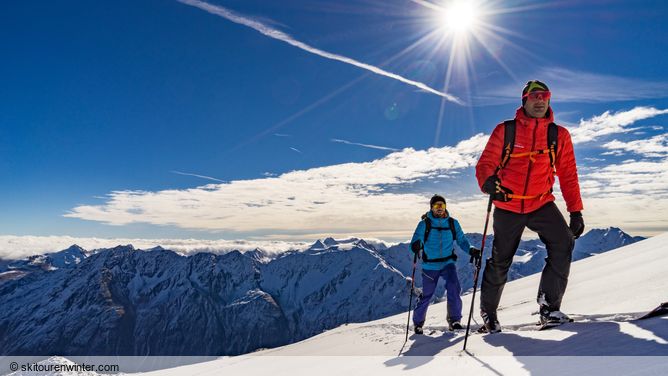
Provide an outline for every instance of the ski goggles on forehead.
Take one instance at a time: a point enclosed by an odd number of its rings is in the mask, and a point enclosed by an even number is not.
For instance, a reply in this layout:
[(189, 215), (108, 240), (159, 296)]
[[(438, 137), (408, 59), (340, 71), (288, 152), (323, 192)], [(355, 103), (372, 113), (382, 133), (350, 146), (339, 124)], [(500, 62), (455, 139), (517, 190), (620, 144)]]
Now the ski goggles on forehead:
[(432, 205), (432, 208), (437, 209), (444, 209), (446, 208), (446, 204), (444, 203), (434, 203), (436, 204)]
[(533, 91), (523, 95), (523, 98), (526, 98), (532, 100), (546, 100), (544, 101), (550, 100), (551, 96), (551, 92), (549, 91)]

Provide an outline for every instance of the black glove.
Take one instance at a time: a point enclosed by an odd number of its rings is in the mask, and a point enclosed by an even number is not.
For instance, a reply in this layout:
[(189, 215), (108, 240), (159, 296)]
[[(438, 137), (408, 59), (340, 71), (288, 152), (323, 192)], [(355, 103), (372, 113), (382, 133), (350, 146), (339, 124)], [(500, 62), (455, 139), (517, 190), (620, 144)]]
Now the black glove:
[(581, 211), (575, 212), (570, 212), (570, 222), (569, 227), (575, 239), (577, 239), (581, 236), (584, 231), (585, 227)]
[(480, 259), (482, 254), (480, 249), (471, 246), (469, 250), (469, 253), (471, 257), (470, 259), (470, 263), (472, 263), (477, 260)]
[(418, 258), (420, 258), (420, 251), (422, 248), (422, 246), (420, 240), (415, 240), (411, 245), (411, 251), (416, 254), (417, 254)]
[(497, 175), (492, 175), (488, 177), (482, 187), (483, 192), (491, 195), (493, 200), (507, 202), (513, 199), (507, 196), (513, 193), (510, 189), (502, 186), (500, 180)]

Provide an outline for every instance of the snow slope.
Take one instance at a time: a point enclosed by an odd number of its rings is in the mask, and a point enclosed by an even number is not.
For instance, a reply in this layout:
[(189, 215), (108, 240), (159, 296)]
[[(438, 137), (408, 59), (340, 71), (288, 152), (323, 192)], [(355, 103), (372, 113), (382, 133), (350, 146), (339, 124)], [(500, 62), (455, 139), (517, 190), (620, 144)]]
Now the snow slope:
[[(445, 331), (446, 303), (431, 305), (427, 318), (425, 336), (411, 335), (404, 346), (407, 315), (402, 314), (366, 323), (344, 325), (295, 344), (236, 357), (223, 357), (215, 361), (154, 372), (163, 375), (190, 374), (263, 374), (282, 375), (307, 374), (403, 374), (407, 371), (449, 374), (469, 373), (474, 374), (605, 374), (668, 375), (668, 316), (638, 321), (633, 320), (668, 299), (668, 233), (573, 263), (569, 286), (561, 309), (577, 321), (548, 331), (536, 331), (537, 309), (535, 298), (539, 278), (538, 274), (510, 282), (506, 286), (499, 312), (499, 319), (504, 329), (502, 333), (487, 335), (473, 334), (469, 336), (466, 353), (462, 351), (464, 334)], [(467, 295), (464, 299), (466, 319), (471, 296)], [(479, 316), (475, 311), (473, 325), (478, 327)]]

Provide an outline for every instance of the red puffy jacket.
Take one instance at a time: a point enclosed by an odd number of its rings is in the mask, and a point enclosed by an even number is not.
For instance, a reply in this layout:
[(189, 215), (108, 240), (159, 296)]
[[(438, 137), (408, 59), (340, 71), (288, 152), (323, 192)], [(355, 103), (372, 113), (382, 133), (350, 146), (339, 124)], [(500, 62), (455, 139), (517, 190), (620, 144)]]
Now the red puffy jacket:
[[(502, 186), (509, 188), (516, 195), (537, 197), (524, 199), (514, 198), (508, 202), (494, 201), (496, 207), (518, 213), (529, 213), (538, 209), (548, 202), (556, 200), (554, 196), (550, 191), (555, 181), (548, 154), (533, 155), (533, 162), (528, 156), (524, 157), (510, 158), (505, 167), (497, 173)], [(558, 126), (558, 143), (555, 163), (556, 173), (559, 178), (560, 187), (569, 212), (581, 211), (583, 207), (580, 192), (575, 158), (570, 133), (564, 127)], [(520, 107), (515, 114), (516, 130), (515, 141), (513, 153), (519, 153), (547, 149), (547, 127), (553, 120), (553, 114), (550, 107), (547, 118), (531, 118), (525, 114), (524, 110)], [(494, 174), (501, 161), (504, 144), (504, 124), (501, 123), (494, 129), (476, 166), (476, 177), (481, 188), (488, 177)]]

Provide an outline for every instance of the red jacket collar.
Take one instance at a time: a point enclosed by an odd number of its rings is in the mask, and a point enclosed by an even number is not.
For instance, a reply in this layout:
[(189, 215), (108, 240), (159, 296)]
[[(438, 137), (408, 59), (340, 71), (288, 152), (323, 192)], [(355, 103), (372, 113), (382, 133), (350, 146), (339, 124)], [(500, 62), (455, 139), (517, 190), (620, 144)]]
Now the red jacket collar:
[[(523, 107), (519, 107), (516, 111), (515, 117), (516, 121), (524, 123), (534, 121), (537, 119), (532, 118), (527, 115), (524, 110)], [(548, 107), (548, 109), (546, 117), (538, 119), (540, 123), (548, 124), (554, 122), (554, 116), (551, 107)]]

